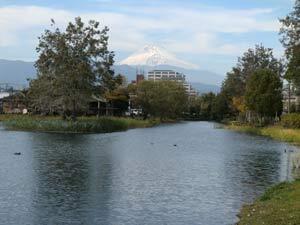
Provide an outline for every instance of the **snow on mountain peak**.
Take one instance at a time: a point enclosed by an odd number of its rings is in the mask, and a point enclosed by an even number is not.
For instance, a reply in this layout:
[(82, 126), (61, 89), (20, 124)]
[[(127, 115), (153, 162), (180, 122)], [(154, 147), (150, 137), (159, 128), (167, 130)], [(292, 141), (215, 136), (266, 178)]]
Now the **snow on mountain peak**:
[(182, 60), (178, 59), (172, 54), (168, 52), (164, 49), (153, 45), (146, 45), (145, 47), (138, 51), (134, 53), (130, 56), (119, 63), (120, 65), (124, 65), (145, 66), (150, 66), (167, 65), (185, 68), (186, 69), (198, 69), (198, 66)]

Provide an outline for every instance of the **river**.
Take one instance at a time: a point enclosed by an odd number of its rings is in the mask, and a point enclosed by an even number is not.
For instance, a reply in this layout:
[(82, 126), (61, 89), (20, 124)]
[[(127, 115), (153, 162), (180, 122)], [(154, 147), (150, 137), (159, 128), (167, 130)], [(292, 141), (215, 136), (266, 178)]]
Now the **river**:
[[(0, 224), (13, 225), (30, 224), (34, 225), (49, 224), (157, 225), (171, 224), (176, 225), (224, 225), (237, 223), (237, 215), (242, 205), (251, 202), (271, 185), (290, 178), (288, 155), (284, 150), (294, 149), (295, 147), (266, 138), (217, 128), (218, 124), (206, 122), (184, 122), (176, 124), (158, 126), (153, 128), (139, 129), (107, 134), (57, 134), (7, 131), (0, 128)], [(21, 151), (21, 155), (13, 154)]]

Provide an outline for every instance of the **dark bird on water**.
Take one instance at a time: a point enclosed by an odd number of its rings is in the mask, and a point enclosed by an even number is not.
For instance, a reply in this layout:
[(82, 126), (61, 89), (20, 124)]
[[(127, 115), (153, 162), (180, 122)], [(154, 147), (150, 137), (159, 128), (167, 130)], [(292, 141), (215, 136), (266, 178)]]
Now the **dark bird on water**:
[(21, 152), (15, 152), (14, 155), (21, 155)]
[(294, 152), (294, 150), (290, 150), (284, 149), (284, 152), (287, 153), (287, 152), (292, 153)]
[(177, 144), (172, 145), (175, 147), (177, 147)]

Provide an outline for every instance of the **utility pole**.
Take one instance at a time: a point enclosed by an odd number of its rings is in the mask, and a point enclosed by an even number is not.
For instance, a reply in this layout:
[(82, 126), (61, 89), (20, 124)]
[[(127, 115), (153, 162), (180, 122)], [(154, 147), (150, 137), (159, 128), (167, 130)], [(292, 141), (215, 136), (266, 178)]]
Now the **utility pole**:
[(290, 80), (288, 83), (288, 114), (290, 114), (290, 110), (291, 96), (291, 89)]

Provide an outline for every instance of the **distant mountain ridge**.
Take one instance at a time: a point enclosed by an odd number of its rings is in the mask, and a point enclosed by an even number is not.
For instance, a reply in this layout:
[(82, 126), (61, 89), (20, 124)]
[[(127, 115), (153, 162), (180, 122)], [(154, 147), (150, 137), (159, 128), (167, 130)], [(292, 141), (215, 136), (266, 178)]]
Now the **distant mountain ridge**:
[(126, 65), (115, 65), (114, 68), (116, 74), (122, 74), (126, 76), (128, 82), (132, 82), (131, 81), (136, 79), (136, 75), (137, 71), (142, 72), (143, 72), (147, 79), (147, 72), (151, 70), (154, 70), (165, 69), (177, 71), (185, 74), (188, 82), (191, 83), (194, 88), (201, 93), (205, 93), (210, 92), (218, 93), (220, 90), (220, 85), (223, 79), (224, 78), (212, 72), (203, 70), (189, 70), (173, 66), (164, 65), (154, 66), (153, 67), (149, 66), (137, 66), (137, 67)]
[(34, 78), (36, 75), (36, 70), (33, 62), (28, 62), (17, 60), (8, 60), (0, 59), (0, 83), (7, 83), (19, 85), (24, 85), (28, 84), (27, 78)]
[[(174, 66), (165, 65), (149, 66), (140, 66), (118, 65), (114, 65), (113, 68), (116, 74), (121, 74), (126, 77), (128, 82), (135, 80), (136, 76), (137, 69), (145, 71), (145, 76), (149, 70), (158, 69), (169, 69), (184, 73), (187, 79), (195, 88), (197, 90), (202, 93), (211, 91), (214, 92), (219, 92), (221, 82), (224, 78), (212, 72), (201, 70), (186, 69)], [(0, 83), (8, 83), (20, 86), (28, 86), (28, 82), (27, 79), (34, 78), (36, 77), (36, 70), (33, 62), (26, 62), (18, 60), (15, 61), (11, 60), (6, 60), (0, 59)]]

